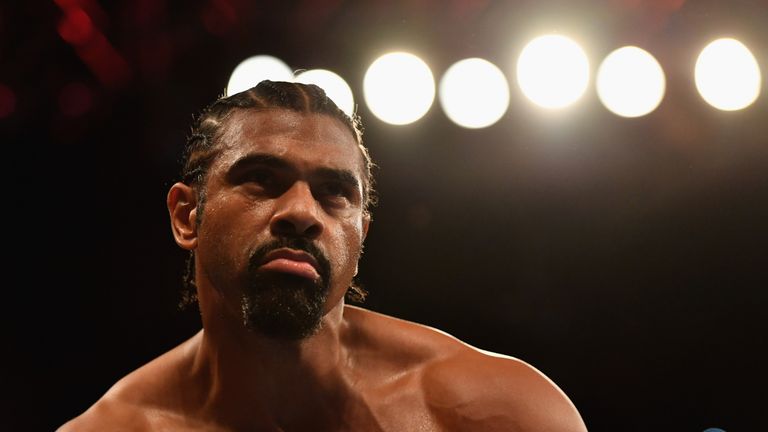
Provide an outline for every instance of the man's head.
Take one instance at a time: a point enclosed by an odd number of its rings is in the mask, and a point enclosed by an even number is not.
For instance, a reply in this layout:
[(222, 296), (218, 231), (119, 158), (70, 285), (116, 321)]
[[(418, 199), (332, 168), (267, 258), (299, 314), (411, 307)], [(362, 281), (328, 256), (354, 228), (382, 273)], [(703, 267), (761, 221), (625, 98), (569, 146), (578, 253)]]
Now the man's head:
[(249, 90), (217, 101), (204, 110), (195, 123), (184, 157), (183, 182), (173, 186), (169, 195), (169, 207), (177, 243), (194, 253), (190, 261), (202, 267), (189, 271), (188, 280), (196, 276), (199, 296), (212, 294), (200, 292), (201, 283), (215, 288), (223, 298), (237, 293), (243, 320), (248, 326), (274, 336), (302, 337), (312, 332), (327, 306), (345, 294), (359, 301), (365, 293), (351, 284), (370, 217), (370, 207), (374, 201), (371, 160), (361, 141), (360, 121), (345, 115), (317, 86), (266, 81)]

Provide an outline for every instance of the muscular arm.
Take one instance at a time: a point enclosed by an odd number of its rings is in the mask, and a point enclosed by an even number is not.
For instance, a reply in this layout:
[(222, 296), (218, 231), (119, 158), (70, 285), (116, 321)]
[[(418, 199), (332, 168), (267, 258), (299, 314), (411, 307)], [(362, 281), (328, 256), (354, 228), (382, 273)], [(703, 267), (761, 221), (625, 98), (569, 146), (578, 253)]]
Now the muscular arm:
[(528, 364), (516, 359), (485, 353), (470, 348), (428, 367), (424, 375), (423, 385), (427, 402), (435, 418), (446, 430), (467, 431), (535, 431), (558, 432), (586, 432), (586, 427), (577, 410), (570, 400), (550, 379)]

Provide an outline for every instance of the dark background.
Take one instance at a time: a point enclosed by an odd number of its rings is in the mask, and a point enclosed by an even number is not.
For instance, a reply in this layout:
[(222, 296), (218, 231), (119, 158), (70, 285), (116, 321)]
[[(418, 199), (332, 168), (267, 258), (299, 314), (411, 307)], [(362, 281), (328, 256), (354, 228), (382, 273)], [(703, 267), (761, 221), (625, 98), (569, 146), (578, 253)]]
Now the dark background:
[[(380, 199), (360, 269), (361, 280), (371, 293), (365, 307), (440, 328), (473, 345), (527, 360), (552, 378), (575, 402), (591, 431), (699, 431), (716, 426), (729, 432), (766, 430), (766, 306), (768, 302), (768, 93), (743, 112), (721, 112), (707, 105), (696, 93), (692, 73), (698, 51), (717, 36), (737, 37), (753, 51), (764, 73), (768, 68), (768, 3), (761, 1), (404, 1), (130, 1), (60, 0), (56, 2), (3, 2), (0, 6), (0, 126), (3, 148), (4, 222), (2, 400), (1, 430), (51, 430), (84, 410), (122, 376), (194, 334), (200, 326), (195, 311), (177, 310), (185, 255), (172, 240), (164, 201), (193, 115), (222, 92), (233, 68), (245, 58), (259, 53), (278, 56), (295, 69), (328, 68), (345, 77), (354, 90), (366, 127), (366, 141), (378, 165)], [(585, 96), (573, 107), (557, 112), (541, 111), (524, 99), (513, 78), (513, 65), (526, 41), (556, 30), (582, 42), (594, 70), (609, 51), (627, 44), (638, 45), (655, 55), (667, 74), (667, 93), (657, 111), (636, 120), (609, 114), (595, 96), (593, 80)], [(424, 57), (437, 78), (458, 59), (480, 55), (502, 67), (510, 80), (511, 104), (506, 116), (487, 130), (464, 130), (450, 122), (436, 103), (425, 117), (410, 126), (389, 126), (374, 118), (361, 98), (364, 70), (377, 56), (396, 48)]]

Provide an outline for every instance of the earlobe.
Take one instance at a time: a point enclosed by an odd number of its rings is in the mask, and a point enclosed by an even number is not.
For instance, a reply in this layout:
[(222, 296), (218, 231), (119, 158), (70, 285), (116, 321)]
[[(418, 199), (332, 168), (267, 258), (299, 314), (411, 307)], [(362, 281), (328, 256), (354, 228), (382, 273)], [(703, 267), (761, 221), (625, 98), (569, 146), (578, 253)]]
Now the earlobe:
[(197, 222), (196, 224), (197, 204), (196, 193), (191, 187), (183, 183), (176, 183), (170, 189), (167, 198), (167, 205), (169, 213), (172, 231), (176, 243), (182, 248), (186, 250), (194, 250), (197, 245)]

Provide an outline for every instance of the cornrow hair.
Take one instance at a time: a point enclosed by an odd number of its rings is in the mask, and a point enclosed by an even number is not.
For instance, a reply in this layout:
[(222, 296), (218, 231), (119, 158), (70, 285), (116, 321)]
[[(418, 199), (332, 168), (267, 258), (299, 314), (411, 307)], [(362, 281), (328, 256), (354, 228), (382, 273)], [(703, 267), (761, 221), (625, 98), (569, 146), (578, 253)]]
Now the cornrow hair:
[[(196, 189), (198, 209), (196, 216), (196, 223), (201, 224), (205, 201), (205, 185), (208, 171), (219, 150), (218, 141), (223, 124), (234, 111), (244, 109), (253, 110), (286, 109), (302, 113), (323, 114), (335, 118), (347, 127), (354, 137), (363, 158), (363, 211), (367, 216), (377, 200), (374, 188), (374, 180), (372, 172), (375, 166), (371, 159), (369, 152), (362, 142), (363, 129), (360, 117), (356, 114), (349, 116), (328, 97), (323, 89), (315, 85), (298, 83), (264, 80), (254, 87), (227, 97), (221, 97), (206, 107), (193, 121), (191, 131), (182, 155), (181, 181)], [(190, 252), (183, 278), (183, 289), (180, 306), (185, 307), (197, 303), (197, 298), (195, 281), (194, 252)], [(346, 299), (355, 302), (362, 302), (368, 293), (354, 281), (346, 293)]]

